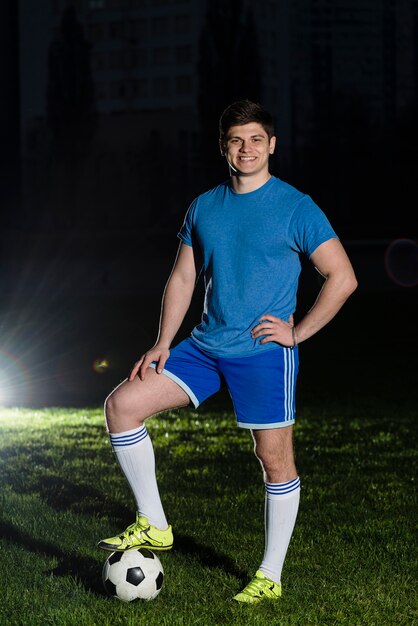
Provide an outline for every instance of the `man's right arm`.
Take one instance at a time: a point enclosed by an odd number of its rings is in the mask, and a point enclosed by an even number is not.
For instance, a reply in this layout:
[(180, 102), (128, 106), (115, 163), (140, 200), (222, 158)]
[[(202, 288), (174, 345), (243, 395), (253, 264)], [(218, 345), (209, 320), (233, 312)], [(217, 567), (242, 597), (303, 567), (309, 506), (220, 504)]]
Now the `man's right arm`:
[(138, 375), (143, 381), (147, 367), (151, 362), (156, 361), (156, 372), (161, 373), (169, 354), (169, 348), (189, 308), (196, 282), (196, 266), (193, 248), (181, 242), (169, 279), (165, 288), (162, 301), (158, 336), (155, 345), (143, 355), (135, 364), (129, 376), (130, 382)]

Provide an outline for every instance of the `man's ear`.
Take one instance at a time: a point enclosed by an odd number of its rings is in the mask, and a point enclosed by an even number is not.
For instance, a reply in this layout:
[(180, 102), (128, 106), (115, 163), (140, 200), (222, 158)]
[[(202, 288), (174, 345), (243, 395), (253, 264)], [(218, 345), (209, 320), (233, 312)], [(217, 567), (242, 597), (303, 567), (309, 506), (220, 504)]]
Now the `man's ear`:
[(277, 137), (273, 136), (270, 138), (269, 147), (269, 152), (271, 155), (274, 154), (275, 149), (276, 145), (276, 138)]
[(219, 140), (219, 145), (220, 151), (222, 156), (225, 156), (226, 146), (224, 140), (220, 139)]

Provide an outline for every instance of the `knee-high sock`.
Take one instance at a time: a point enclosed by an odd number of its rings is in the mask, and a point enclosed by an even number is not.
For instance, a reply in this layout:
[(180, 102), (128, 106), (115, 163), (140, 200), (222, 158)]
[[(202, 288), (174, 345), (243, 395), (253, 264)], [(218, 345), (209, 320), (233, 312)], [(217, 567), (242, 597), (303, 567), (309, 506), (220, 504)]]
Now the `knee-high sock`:
[(155, 471), (155, 457), (152, 443), (145, 425), (135, 429), (115, 434), (110, 433), (110, 441), (120, 466), (128, 482), (133, 493), (138, 511), (141, 515), (145, 516), (151, 524), (163, 530), (167, 528), (168, 525), (159, 494)]
[(263, 559), (260, 569), (268, 578), (278, 583), (281, 581), (282, 568), (293, 531), (297, 515), (300, 496), (300, 481), (298, 477), (296, 479), (283, 483), (265, 483), (266, 494), (265, 505), (265, 550)]

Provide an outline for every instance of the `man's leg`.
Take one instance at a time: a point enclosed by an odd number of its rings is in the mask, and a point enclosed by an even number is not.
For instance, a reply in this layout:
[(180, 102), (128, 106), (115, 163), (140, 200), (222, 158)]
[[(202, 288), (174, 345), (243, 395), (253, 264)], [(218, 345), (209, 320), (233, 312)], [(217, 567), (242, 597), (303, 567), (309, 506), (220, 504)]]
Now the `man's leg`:
[(259, 601), (264, 597), (277, 598), (281, 596), (281, 572), (295, 523), (299, 504), (300, 486), (294, 461), (293, 446), (293, 425), (274, 429), (258, 430), (252, 430), (255, 447), (255, 453), (261, 464), (262, 468), (266, 491), (265, 508), (265, 548), (263, 560), (255, 577), (243, 591), (235, 596), (236, 601), (253, 603)]
[[(137, 378), (130, 382), (125, 380), (110, 394), (105, 403), (106, 422), (112, 446), (120, 466), (132, 490), (137, 506), (137, 521), (120, 535), (101, 541), (99, 547), (109, 550), (123, 550), (142, 545), (158, 549), (169, 549), (172, 545), (172, 533), (166, 519), (160, 498), (155, 472), (155, 461), (152, 443), (144, 423), (145, 419), (162, 411), (188, 405), (189, 398), (184, 390), (167, 376), (157, 374), (154, 369), (148, 368), (144, 382)], [(166, 535), (158, 531), (169, 531)]]
[(300, 483), (294, 461), (293, 446), (293, 425), (272, 430), (266, 430), (252, 431), (255, 444), (255, 453), (262, 466), (266, 492), (265, 501), (265, 551), (260, 570), (269, 578), (280, 584), (283, 564), (293, 531), (298, 510), (300, 493)]

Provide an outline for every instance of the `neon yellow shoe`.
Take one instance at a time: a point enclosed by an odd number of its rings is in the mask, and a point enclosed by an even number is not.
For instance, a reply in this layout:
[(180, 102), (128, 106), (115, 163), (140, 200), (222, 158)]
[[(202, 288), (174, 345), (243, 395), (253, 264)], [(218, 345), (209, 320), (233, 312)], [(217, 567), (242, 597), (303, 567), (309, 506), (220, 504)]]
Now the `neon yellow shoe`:
[(137, 512), (136, 517), (136, 521), (132, 524), (123, 532), (120, 535), (103, 540), (98, 543), (98, 547), (111, 551), (124, 551), (136, 548), (148, 548), (155, 551), (170, 550), (173, 546), (173, 538), (172, 527), (170, 526), (165, 530), (161, 530), (149, 524), (148, 519)]
[(260, 602), (262, 600), (278, 600), (281, 596), (281, 583), (278, 584), (266, 577), (262, 571), (258, 570), (255, 575), (255, 576), (245, 588), (239, 593), (232, 598), (241, 603), (247, 603), (252, 604)]

